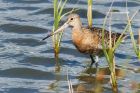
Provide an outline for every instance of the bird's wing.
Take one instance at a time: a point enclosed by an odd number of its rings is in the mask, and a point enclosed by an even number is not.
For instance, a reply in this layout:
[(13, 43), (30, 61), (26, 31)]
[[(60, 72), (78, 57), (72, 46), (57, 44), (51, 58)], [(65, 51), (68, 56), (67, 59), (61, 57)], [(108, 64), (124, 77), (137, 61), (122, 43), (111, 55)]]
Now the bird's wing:
[[(102, 47), (102, 33), (103, 29), (98, 27), (93, 27), (91, 28), (87, 27), (89, 30), (97, 35), (98, 35), (99, 41), (99, 47)], [(121, 33), (115, 33), (111, 32), (111, 37), (112, 41), (111, 39), (112, 43), (112, 47), (113, 46), (115, 45), (115, 41), (116, 43), (118, 39), (121, 35)], [(109, 44), (110, 36), (110, 32), (105, 29), (104, 30), (104, 38), (105, 46), (107, 47)], [(123, 34), (122, 38), (123, 40), (126, 36), (127, 35)]]

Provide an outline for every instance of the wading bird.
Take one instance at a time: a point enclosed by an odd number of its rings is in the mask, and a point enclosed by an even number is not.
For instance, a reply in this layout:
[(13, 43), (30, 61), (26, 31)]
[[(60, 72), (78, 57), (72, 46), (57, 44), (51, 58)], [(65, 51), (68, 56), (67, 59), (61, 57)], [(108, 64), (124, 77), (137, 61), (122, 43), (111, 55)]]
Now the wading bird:
[[(92, 61), (90, 66), (94, 65), (93, 64), (93, 63), (97, 63), (98, 59), (98, 57), (102, 52), (103, 54), (102, 41), (102, 30), (103, 30), (102, 28), (94, 27), (90, 28), (88, 27), (84, 27), (83, 28), (82, 23), (78, 14), (70, 14), (68, 17), (67, 21), (58, 29), (55, 32), (51, 33), (50, 33), (44, 38), (42, 39), (44, 40), (50, 37), (51, 36), (56, 34), (62, 31), (64, 31), (64, 29), (70, 26), (71, 28), (72, 26), (72, 40), (75, 46), (80, 52), (85, 54), (89, 54), (89, 55), (91, 59), (91, 61)], [(110, 34), (109, 36), (109, 31), (105, 30), (104, 31), (104, 40), (106, 49), (108, 49), (109, 43), (110, 37), (109, 39)], [(111, 33), (111, 43), (113, 47), (115, 43), (120, 36), (122, 34), (118, 33)], [(125, 36), (124, 34), (122, 38), (126, 37)], [(97, 64), (96, 65), (97, 67)]]

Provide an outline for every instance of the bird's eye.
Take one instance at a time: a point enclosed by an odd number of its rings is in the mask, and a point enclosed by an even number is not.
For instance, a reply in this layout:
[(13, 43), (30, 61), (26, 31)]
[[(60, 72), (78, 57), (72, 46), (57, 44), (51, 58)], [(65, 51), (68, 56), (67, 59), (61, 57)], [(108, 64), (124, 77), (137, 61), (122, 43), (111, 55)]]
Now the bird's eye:
[(73, 18), (70, 19), (73, 20)]

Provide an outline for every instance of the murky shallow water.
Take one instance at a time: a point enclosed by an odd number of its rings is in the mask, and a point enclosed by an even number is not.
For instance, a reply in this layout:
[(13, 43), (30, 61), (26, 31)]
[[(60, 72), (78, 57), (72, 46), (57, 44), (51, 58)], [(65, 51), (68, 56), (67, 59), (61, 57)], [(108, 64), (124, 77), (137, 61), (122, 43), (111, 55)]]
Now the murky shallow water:
[[(88, 56), (81, 54), (76, 50), (71, 41), (71, 33), (70, 29), (64, 33), (64, 37), (63, 37), (60, 56), (61, 68), (61, 72), (55, 72), (55, 63), (51, 39), (48, 39), (48, 41), (40, 41), (46, 34), (46, 33), (52, 29), (53, 21), (53, 13), (52, 0), (0, 0), (0, 62), (0, 93), (51, 93), (55, 92), (60, 93), (68, 93), (68, 88), (67, 75), (68, 73), (70, 78), (73, 85), (74, 91), (78, 91), (82, 90), (88, 93), (95, 91), (98, 93), (112, 93), (111, 88), (109, 82), (109, 71), (104, 57), (100, 58), (98, 75), (95, 78), (95, 68), (87, 69), (88, 65), (90, 64), (90, 60)], [(140, 63), (137, 59), (132, 48), (132, 46), (130, 38), (127, 38), (126, 40), (119, 48), (116, 52), (117, 72), (119, 89), (119, 93), (140, 93)], [(112, 0), (96, 0), (94, 2), (93, 9), (94, 25), (100, 27), (101, 27), (103, 23), (103, 19), (110, 5)], [(80, 0), (78, 4), (74, 4), (78, 1), (70, 0), (68, 1), (65, 12), (75, 7), (81, 9), (77, 12), (80, 14), (83, 24), (85, 25), (87, 24), (86, 17), (86, 10), (87, 6), (85, 0)], [(126, 14), (113, 14), (112, 23), (112, 28), (114, 31), (121, 32), (124, 28), (126, 24)], [(128, 4), (130, 13), (131, 16), (136, 10), (140, 8), (140, 2), (137, 0), (129, 0)], [(113, 8), (121, 12), (125, 12), (125, 0), (116, 0)], [(137, 31), (140, 26), (139, 22), (140, 16), (139, 12), (133, 23), (133, 30), (137, 39)]]

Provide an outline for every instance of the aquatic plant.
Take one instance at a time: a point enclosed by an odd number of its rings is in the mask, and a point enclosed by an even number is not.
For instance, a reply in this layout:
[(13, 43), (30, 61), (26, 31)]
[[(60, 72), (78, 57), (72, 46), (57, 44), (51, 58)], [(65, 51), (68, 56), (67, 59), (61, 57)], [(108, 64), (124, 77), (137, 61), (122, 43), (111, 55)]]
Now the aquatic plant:
[[(114, 59), (114, 53), (115, 49), (114, 51), (112, 44), (111, 43), (111, 38), (110, 39), (109, 44), (109, 48), (107, 51), (105, 46), (104, 35), (105, 25), (108, 17), (112, 8), (113, 2), (115, 1), (113, 1), (110, 7), (109, 11), (106, 16), (104, 20), (104, 22), (102, 32), (102, 43), (103, 51), (107, 60), (110, 72), (111, 72), (111, 73), (110, 77), (111, 75), (110, 80), (112, 87), (113, 91), (117, 91), (117, 84), (115, 72), (115, 59), (114, 61), (115, 57)], [(111, 33), (111, 32), (110, 30), (109, 37), (111, 37)]]
[[(134, 37), (133, 31), (132, 31), (132, 22), (131, 21), (132, 21), (132, 18), (134, 18), (134, 16), (138, 13), (138, 11), (135, 12), (131, 19), (130, 19), (129, 15), (127, 14), (128, 25), (129, 25), (129, 32), (130, 32), (131, 41), (133, 45), (134, 51), (137, 56), (139, 60), (140, 59), (140, 31), (138, 31), (138, 42), (136, 43), (136, 41)], [(137, 43), (139, 43), (137, 44)]]
[[(124, 31), (123, 31), (115, 44), (112, 44), (111, 34), (112, 33), (110, 28), (109, 30), (109, 45), (107, 50), (106, 48), (104, 38), (104, 34), (105, 26), (108, 16), (111, 15), (109, 23), (110, 23), (110, 27), (111, 29), (111, 25), (110, 21), (111, 23), (112, 12), (111, 12), (114, 1), (115, 0), (113, 0), (108, 12), (104, 20), (102, 32), (102, 43), (103, 51), (105, 55), (106, 59), (108, 63), (109, 69), (111, 74), (110, 75), (110, 80), (112, 87), (113, 91), (116, 92), (118, 91), (117, 83), (116, 79), (115, 66), (115, 58), (114, 54), (117, 47), (120, 45), (124, 34), (127, 30), (126, 28)], [(113, 45), (115, 46), (112, 46)]]
[(138, 41), (137, 39), (138, 47), (138, 57), (140, 60), (140, 28), (138, 31)]
[[(54, 19), (53, 30), (53, 34), (55, 30), (56, 32), (57, 28), (58, 30), (59, 24), (61, 20), (64, 16), (69, 14), (73, 12), (79, 10), (74, 8), (73, 9), (67, 12), (63, 13), (64, 8), (67, 2), (67, 0), (54, 0), (53, 4), (54, 10)], [(56, 67), (56, 71), (59, 71), (60, 69), (59, 62), (59, 58), (60, 46), (61, 38), (62, 40), (63, 30), (61, 33), (53, 35), (52, 38), (53, 42), (54, 54), (55, 54), (54, 57), (55, 55)]]
[[(106, 50), (104, 38), (104, 33), (106, 21), (108, 17), (108, 15), (109, 15), (112, 8), (112, 7), (114, 0), (113, 0), (108, 13), (107, 14), (104, 20), (104, 22), (102, 32), (102, 43), (103, 51), (107, 60), (108, 64), (111, 74), (111, 78), (110, 78), (113, 91), (117, 91), (117, 85), (115, 71), (115, 61), (114, 54), (116, 47), (117, 46), (118, 46), (121, 41), (121, 39), (124, 33), (121, 35), (117, 42), (117, 44), (114, 48), (111, 43), (112, 43), (111, 36), (111, 31), (110, 29), (109, 36), (110, 39), (109, 44), (109, 48), (110, 49)], [(88, 25), (90, 27), (92, 27), (92, 0), (88, 0), (88, 12), (87, 10)]]
[(69, 89), (69, 93), (74, 93), (73, 87), (72, 84), (71, 79), (69, 79), (69, 74), (67, 69), (67, 80)]
[[(63, 13), (64, 8), (67, 2), (67, 0), (54, 0), (53, 4), (54, 10), (54, 19), (53, 30), (53, 34), (55, 30), (56, 31), (57, 28), (58, 30), (59, 24), (62, 18), (66, 15), (78, 10), (78, 9), (73, 8), (72, 10), (67, 12)], [(63, 30), (61, 33), (53, 35), (52, 37), (54, 50), (56, 62), (58, 66), (59, 61), (58, 63), (58, 61), (60, 49), (60, 43), (62, 38), (63, 32)]]
[(102, 32), (102, 45), (104, 53), (108, 63), (109, 69), (111, 73), (110, 76), (110, 80), (112, 87), (113, 91), (117, 93), (118, 90), (117, 85), (116, 77), (115, 66), (115, 59), (114, 54), (116, 49), (118, 48), (122, 41), (124, 35), (128, 30), (129, 32), (130, 26), (131, 28), (130, 24), (136, 14), (135, 12), (132, 17), (132, 18), (128, 20), (128, 22), (125, 28), (118, 39), (117, 40), (117, 41), (114, 45), (113, 47), (111, 43), (112, 39), (111, 41), (111, 28), (110, 30), (110, 34), (109, 35), (110, 39), (109, 40), (109, 44), (108, 49), (106, 49), (104, 39), (104, 34), (105, 26), (107, 19), (109, 15), (113, 15), (111, 14), (111, 10), (114, 0), (113, 0), (108, 13), (107, 14), (104, 20)]
[(87, 13), (88, 25), (91, 29), (92, 26), (92, 3), (93, 1), (92, 0), (88, 0), (88, 8)]
[[(53, 4), (54, 8), (54, 19), (53, 32), (57, 29), (58, 29), (59, 25), (59, 23), (63, 15), (62, 14), (64, 7), (66, 4), (67, 0), (65, 0), (63, 3), (62, 0), (58, 1), (60, 0), (54, 0)], [(60, 42), (62, 37), (62, 33), (58, 34), (57, 34), (52, 37), (53, 41), (53, 44), (55, 56), (56, 61), (58, 61), (58, 56), (60, 49)]]

